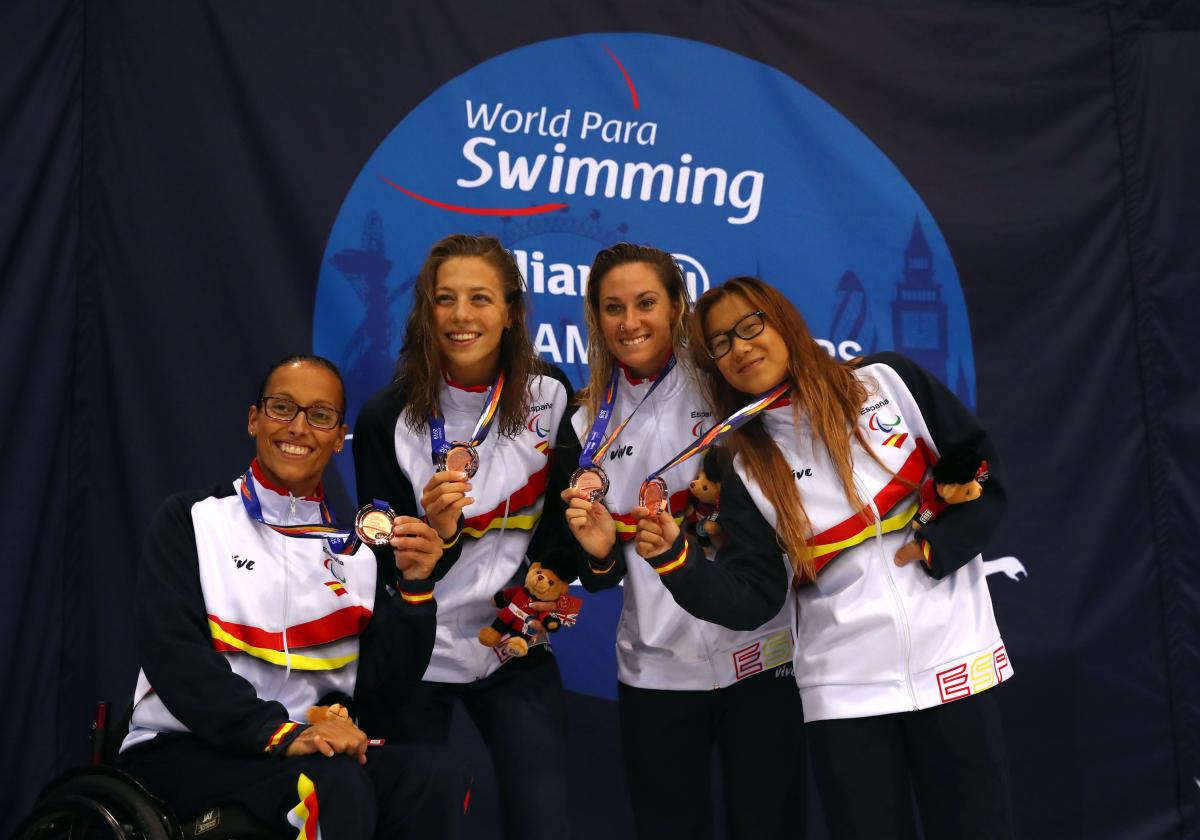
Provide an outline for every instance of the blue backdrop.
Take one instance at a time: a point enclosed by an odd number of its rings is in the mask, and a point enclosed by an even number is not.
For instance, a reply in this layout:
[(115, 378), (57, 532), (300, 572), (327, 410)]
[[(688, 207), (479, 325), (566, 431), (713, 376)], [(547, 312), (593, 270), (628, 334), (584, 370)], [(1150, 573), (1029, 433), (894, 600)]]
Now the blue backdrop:
[[(376, 3), (150, 3), (145, 0), (15, 0), (0, 13), (0, 168), (5, 198), (0, 204), (2, 490), (15, 538), (5, 555), (3, 684), (15, 707), (2, 725), (3, 834), (53, 772), (81, 761), (92, 700), (126, 700), (137, 672), (129, 605), (142, 528), (164, 494), (237, 476), (251, 453), (243, 422), (263, 367), (286, 352), (311, 349), (336, 359), (348, 375), (352, 411), (389, 377), (416, 269), (429, 243), (452, 230), (497, 234), (526, 268), (538, 349), (579, 381), (587, 374), (579, 303), (592, 253), (619, 239), (653, 242), (677, 254), (697, 292), (734, 274), (757, 274), (786, 288), (835, 356), (896, 347), (934, 371), (977, 410), (1003, 450), (1013, 491), (1007, 521), (989, 553), (989, 583), (1017, 676), (998, 691), (1008, 736), (1020, 837), (1173, 837), (1200, 833), (1200, 568), (1192, 537), (1200, 514), (1197, 376), (1189, 329), (1200, 314), (1200, 163), (1200, 16), (1187, 2), (777, 3), (466, 3), (416, 9)], [(580, 837), (628, 836), (628, 807), (589, 799), (589, 778), (618, 784), (611, 642), (619, 592), (589, 600), (581, 624), (555, 642), (571, 692), (573, 809)], [(479, 778), (469, 836), (490, 837), (497, 791), (473, 733), (461, 726), (455, 737)], [(351, 512), (349, 458), (329, 474), (337, 513)]]

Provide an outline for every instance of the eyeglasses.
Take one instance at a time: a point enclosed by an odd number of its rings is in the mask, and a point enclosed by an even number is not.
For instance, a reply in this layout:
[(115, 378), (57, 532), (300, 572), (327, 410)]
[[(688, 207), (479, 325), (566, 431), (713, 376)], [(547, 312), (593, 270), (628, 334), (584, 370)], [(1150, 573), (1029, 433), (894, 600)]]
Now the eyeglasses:
[(752, 339), (762, 333), (765, 328), (764, 310), (756, 310), (740, 318), (731, 329), (716, 333), (708, 339), (706, 349), (710, 357), (715, 360), (724, 356), (732, 350), (734, 336), (746, 340)]
[(303, 406), (286, 397), (272, 395), (261, 397), (260, 402), (266, 415), (270, 418), (283, 422), (291, 422), (301, 411), (305, 414), (308, 424), (315, 429), (330, 430), (337, 428), (344, 414), (329, 406), (319, 405)]

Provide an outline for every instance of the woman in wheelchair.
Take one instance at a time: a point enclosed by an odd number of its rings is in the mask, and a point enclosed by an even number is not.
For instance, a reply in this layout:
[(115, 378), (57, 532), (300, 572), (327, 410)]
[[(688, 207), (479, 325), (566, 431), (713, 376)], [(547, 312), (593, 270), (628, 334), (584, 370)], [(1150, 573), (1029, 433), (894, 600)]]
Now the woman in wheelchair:
[[(236, 803), (277, 832), (333, 840), (379, 837), (456, 837), (467, 786), (466, 775), (442, 748), (377, 744), (369, 739), (372, 709), (396, 704), (421, 678), (433, 648), (436, 613), (430, 572), (443, 553), (443, 542), (429, 525), (398, 509), (388, 539), (396, 562), (394, 579), (380, 579), (373, 551), (334, 527), (322, 494), (322, 471), (345, 439), (343, 382), (333, 363), (316, 356), (294, 356), (272, 367), (248, 416), (248, 432), (256, 440), (256, 457), (243, 476), (229, 484), (168, 497), (150, 524), (139, 575), (135, 624), (141, 664), (130, 727), (117, 762), (187, 822), (221, 804)], [(309, 724), (309, 709), (333, 692), (353, 696), (359, 721), (335, 713)]]

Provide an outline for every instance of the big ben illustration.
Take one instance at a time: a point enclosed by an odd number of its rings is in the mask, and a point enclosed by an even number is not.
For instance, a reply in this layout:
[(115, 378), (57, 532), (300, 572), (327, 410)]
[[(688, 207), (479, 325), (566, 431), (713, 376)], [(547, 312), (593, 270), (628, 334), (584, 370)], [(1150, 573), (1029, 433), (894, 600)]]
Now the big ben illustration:
[(896, 296), (892, 303), (892, 324), (896, 350), (912, 359), (942, 381), (946, 383), (948, 350), (947, 333), (947, 307), (941, 296), (941, 286), (933, 282), (932, 254), (918, 217), (915, 221), (910, 239), (904, 253), (903, 278), (896, 286)]

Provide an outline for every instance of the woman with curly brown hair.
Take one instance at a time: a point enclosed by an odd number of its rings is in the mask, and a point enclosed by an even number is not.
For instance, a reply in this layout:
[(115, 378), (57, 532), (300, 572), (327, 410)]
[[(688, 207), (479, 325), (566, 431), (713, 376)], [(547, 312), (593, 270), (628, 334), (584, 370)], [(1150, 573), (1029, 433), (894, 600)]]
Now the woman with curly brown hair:
[[(552, 568), (569, 581), (575, 576), (572, 558), (562, 550), (562, 506), (559, 496), (569, 471), (555, 462), (557, 436), (573, 394), (562, 372), (537, 360), (528, 335), (522, 278), (513, 257), (493, 237), (454, 235), (435, 243), (418, 276), (395, 380), (365, 403), (356, 423), (353, 445), (359, 503), (381, 500), (396, 509), (415, 507), (451, 547), (437, 571), (439, 602), (436, 644), (427, 670), (411, 701), (394, 709), (382, 731), (389, 736), (412, 742), (446, 743), (454, 706), (461, 700), (488, 747), (500, 782), (519, 778), (520, 784), (505, 785), (501, 805), (505, 838), (563, 837), (568, 833), (564, 765), (566, 746), (565, 700), (557, 664), (541, 633), (526, 653), (515, 646), (484, 647), (476, 635), (496, 617), (495, 593), (525, 580), (526, 558)], [(557, 760), (529, 761), (529, 744)]]

